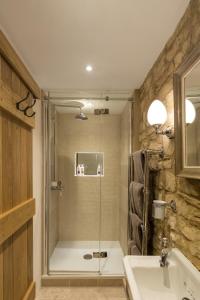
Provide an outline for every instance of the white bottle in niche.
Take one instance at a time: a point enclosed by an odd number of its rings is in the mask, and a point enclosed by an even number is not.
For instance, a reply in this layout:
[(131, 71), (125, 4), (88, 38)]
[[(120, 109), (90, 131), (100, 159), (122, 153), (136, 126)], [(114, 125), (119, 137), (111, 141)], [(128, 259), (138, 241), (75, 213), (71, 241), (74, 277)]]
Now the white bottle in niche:
[(81, 172), (80, 164), (78, 164), (77, 169), (77, 176), (80, 176)]
[(80, 175), (82, 176), (86, 175), (84, 173), (85, 170), (84, 169), (84, 164), (81, 164), (80, 167)]
[(97, 171), (97, 175), (101, 175), (101, 166), (102, 165), (98, 164)]

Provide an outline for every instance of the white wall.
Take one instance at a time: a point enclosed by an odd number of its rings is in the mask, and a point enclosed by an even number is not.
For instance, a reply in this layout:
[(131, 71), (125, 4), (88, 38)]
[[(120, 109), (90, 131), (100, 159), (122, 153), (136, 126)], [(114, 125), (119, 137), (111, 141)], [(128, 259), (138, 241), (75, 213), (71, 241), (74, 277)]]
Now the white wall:
[(33, 131), (33, 195), (36, 200), (36, 213), (34, 217), (33, 230), (33, 265), (34, 279), (36, 283), (36, 295), (41, 285), (41, 273), (42, 267), (41, 269), (42, 253), (42, 195), (43, 175), (42, 142), (42, 115), (41, 110), (42, 112), (42, 107), (41, 103), (38, 99), (37, 101), (35, 110), (36, 112), (35, 124), (35, 128)]

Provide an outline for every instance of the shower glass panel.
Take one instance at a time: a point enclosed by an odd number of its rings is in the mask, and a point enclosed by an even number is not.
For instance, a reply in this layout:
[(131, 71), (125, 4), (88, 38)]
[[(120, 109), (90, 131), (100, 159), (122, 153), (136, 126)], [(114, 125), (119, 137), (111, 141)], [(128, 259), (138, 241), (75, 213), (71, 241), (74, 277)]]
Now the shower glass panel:
[(102, 102), (102, 108), (109, 108), (109, 114), (101, 114), (100, 151), (104, 153), (104, 176), (101, 177), (101, 189), (100, 240), (100, 251), (101, 255), (100, 262), (100, 275), (121, 276), (124, 274), (123, 265), (123, 256), (127, 254), (127, 225), (128, 203), (128, 158), (130, 151), (130, 141), (131, 137), (130, 133), (131, 115), (131, 101), (110, 100), (107, 102)]
[(48, 176), (47, 219), (47, 250), (48, 272), (54, 274), (80, 274), (87, 273), (99, 275), (122, 276), (124, 272), (122, 259), (127, 253), (128, 182), (128, 157), (130, 152), (131, 103), (125, 100), (90, 100), (88, 106), (88, 100), (73, 101), (61, 100), (48, 101)]
[(49, 195), (49, 232), (48, 236), (49, 270), (50, 273), (100, 273), (100, 260), (99, 256), (100, 248), (100, 214), (101, 178), (103, 163), (103, 153), (100, 153), (100, 140), (99, 136), (101, 120), (92, 114), (88, 115), (88, 119), (83, 119), (77, 118), (78, 108), (69, 106), (56, 100), (49, 103), (49, 124), (51, 129), (49, 133), (50, 153), (49, 159), (50, 173), (49, 179), (51, 189)]

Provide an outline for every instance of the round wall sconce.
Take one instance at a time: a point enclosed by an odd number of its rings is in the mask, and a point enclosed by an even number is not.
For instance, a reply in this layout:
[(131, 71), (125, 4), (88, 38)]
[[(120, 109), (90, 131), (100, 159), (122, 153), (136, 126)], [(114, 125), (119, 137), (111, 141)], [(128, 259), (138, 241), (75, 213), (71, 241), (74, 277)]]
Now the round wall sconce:
[(149, 124), (155, 128), (156, 134), (160, 134), (165, 135), (170, 139), (174, 138), (174, 128), (170, 127), (168, 127), (164, 130), (160, 130), (160, 127), (166, 122), (167, 118), (167, 112), (166, 108), (163, 103), (159, 100), (157, 100), (157, 99), (153, 101), (149, 107), (147, 114), (147, 119)]

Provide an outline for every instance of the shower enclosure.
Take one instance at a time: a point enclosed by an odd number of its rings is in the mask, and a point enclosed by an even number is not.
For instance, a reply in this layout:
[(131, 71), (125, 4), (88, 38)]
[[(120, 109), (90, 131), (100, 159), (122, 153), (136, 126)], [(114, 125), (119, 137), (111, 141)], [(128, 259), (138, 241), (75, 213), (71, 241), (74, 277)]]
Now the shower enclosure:
[(92, 276), (101, 275), (123, 276), (122, 258), (127, 252), (128, 177), (128, 155), (130, 151), (130, 144), (131, 112), (132, 102), (125, 100), (111, 100), (107, 101), (101, 100), (60, 100), (55, 98), (44, 102), (44, 143), (46, 161), (45, 166), (45, 176), (46, 186), (45, 190), (44, 241), (44, 274), (73, 275), (87, 274)]

